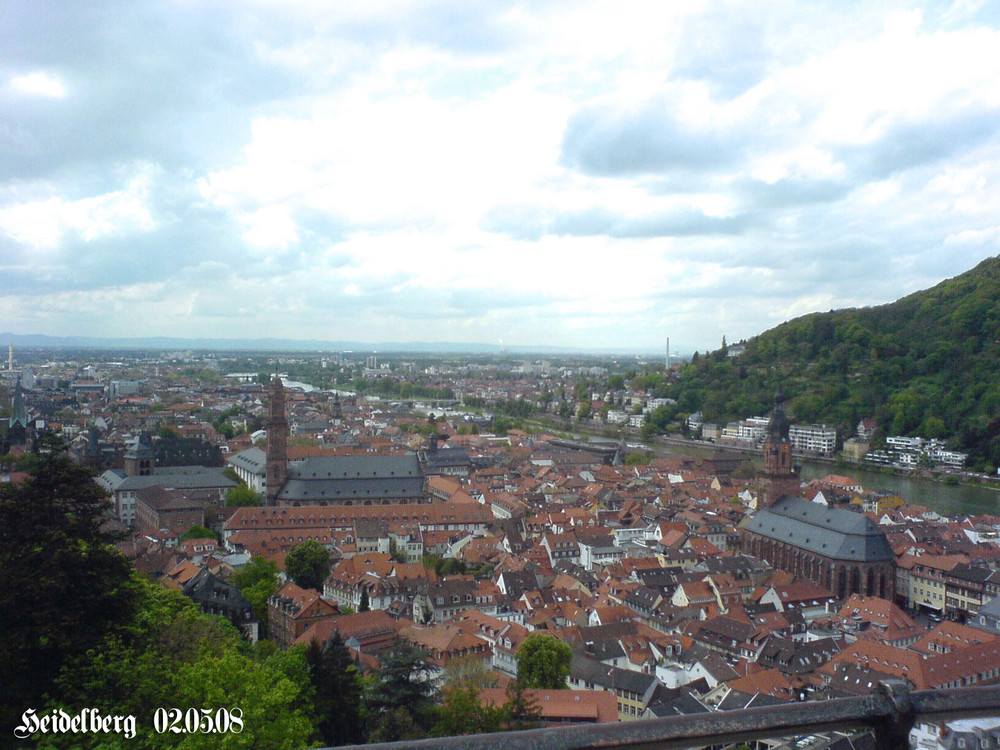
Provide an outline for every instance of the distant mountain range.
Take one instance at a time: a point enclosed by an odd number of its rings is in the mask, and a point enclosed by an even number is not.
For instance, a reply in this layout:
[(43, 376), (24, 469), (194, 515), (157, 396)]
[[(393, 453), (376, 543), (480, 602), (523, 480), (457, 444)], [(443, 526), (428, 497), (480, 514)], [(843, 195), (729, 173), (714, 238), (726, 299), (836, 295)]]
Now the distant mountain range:
[[(189, 350), (308, 352), (401, 352), (481, 355), (506, 353), (579, 355), (652, 354), (657, 352), (624, 351), (598, 348), (584, 350), (568, 347), (546, 346), (511, 346), (438, 342), (385, 342), (376, 344), (369, 342), (304, 340), (271, 338), (257, 339), (222, 339), (200, 338), (148, 337), (115, 338), (111, 337), (53, 336), (38, 334), (17, 334), (5, 332), (0, 334), (0, 347), (12, 342), (15, 347), (38, 348), (100, 349)], [(1, 360), (6, 352), (0, 352)]]
[(797, 422), (837, 424), (842, 437), (850, 437), (861, 418), (877, 418), (884, 434), (945, 438), (957, 448), (969, 452), (972, 466), (990, 472), (1000, 465), (1000, 257), (989, 258), (968, 272), (883, 306), (811, 314), (789, 321), (743, 343), (746, 351), (733, 358), (723, 349), (698, 358), (684, 372), (676, 390), (681, 410), (701, 409), (707, 421), (722, 421), (767, 413), (779, 383), (786, 394), (788, 411)]

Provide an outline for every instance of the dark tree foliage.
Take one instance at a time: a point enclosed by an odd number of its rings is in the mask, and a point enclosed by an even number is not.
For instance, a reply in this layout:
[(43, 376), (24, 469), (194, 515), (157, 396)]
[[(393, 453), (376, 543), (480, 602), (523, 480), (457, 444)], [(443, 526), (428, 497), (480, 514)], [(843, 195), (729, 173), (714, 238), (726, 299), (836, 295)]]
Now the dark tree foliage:
[[(431, 718), (431, 709), (437, 700), (437, 690), (429, 675), (434, 671), (423, 650), (401, 640), (382, 660), (382, 666), (364, 697), (363, 703), (372, 720), (370, 735), (384, 736), (391, 726), (406, 723), (398, 712), (402, 708), (416, 724), (425, 730)], [(413, 738), (399, 736), (392, 739), (404, 739)]]
[(137, 596), (129, 562), (111, 545), (116, 539), (101, 530), (106, 505), (101, 491), (93, 482), (90, 472), (55, 453), (38, 456), (28, 481), (0, 486), (0, 674), (4, 680), (1, 702), (4, 726), (27, 706), (39, 706), (41, 697), (64, 662), (94, 646), (116, 622), (130, 618)]
[(305, 652), (314, 691), (314, 707), (317, 727), (325, 744), (332, 746), (361, 743), (364, 739), (360, 710), (361, 686), (358, 671), (342, 638), (336, 632), (323, 646), (314, 640)]
[(533, 697), (526, 693), (526, 686), (522, 680), (516, 679), (509, 683), (506, 690), (507, 702), (503, 708), (504, 712), (504, 719), (508, 730), (515, 731), (533, 728), (539, 725), (541, 718), (541, 711)]
[(314, 589), (322, 591), (324, 582), (330, 571), (329, 552), (322, 544), (314, 540), (307, 540), (291, 548), (286, 557), (285, 564), (286, 574), (298, 585), (304, 588)]

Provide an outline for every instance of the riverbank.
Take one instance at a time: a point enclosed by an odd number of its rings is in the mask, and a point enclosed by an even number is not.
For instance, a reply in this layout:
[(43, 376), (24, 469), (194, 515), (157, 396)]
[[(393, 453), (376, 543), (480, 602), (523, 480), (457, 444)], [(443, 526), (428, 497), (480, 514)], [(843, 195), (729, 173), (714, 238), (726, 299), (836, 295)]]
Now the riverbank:
[[(927, 507), (941, 514), (951, 516), (992, 514), (1000, 516), (1000, 485), (994, 482), (976, 481), (982, 476), (967, 477), (956, 482), (953, 474), (927, 472), (926, 476), (916, 472), (901, 472), (890, 468), (847, 463), (833, 458), (796, 456), (796, 462), (801, 465), (803, 482), (818, 479), (832, 473), (843, 474), (855, 479), (868, 490), (898, 493), (908, 503)], [(629, 447), (635, 449), (644, 448), (655, 453), (708, 457), (719, 451), (742, 453), (758, 467), (762, 462), (762, 453), (755, 449), (694, 440), (678, 435), (657, 436), (649, 440), (640, 441), (639, 436), (626, 433), (613, 434), (587, 429), (589, 426), (548, 419), (531, 421), (536, 428), (567, 434), (579, 438), (615, 442), (624, 435)]]

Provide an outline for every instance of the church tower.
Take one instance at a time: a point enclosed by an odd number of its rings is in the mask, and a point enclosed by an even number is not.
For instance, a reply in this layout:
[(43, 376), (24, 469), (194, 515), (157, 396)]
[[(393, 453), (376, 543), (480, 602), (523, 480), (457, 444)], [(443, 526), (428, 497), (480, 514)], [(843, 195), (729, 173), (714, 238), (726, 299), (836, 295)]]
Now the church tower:
[(285, 413), (285, 392), (281, 378), (275, 375), (271, 383), (269, 413), (267, 424), (266, 483), (266, 492), (265, 505), (277, 505), (277, 496), (285, 483), (287, 476), (287, 449), (288, 425)]
[(789, 437), (790, 423), (784, 411), (784, 395), (780, 385), (774, 397), (774, 404), (764, 447), (764, 468), (759, 480), (759, 496), (758, 507), (770, 507), (783, 495), (797, 495), (801, 482), (798, 470), (792, 463), (791, 441)]
[(155, 457), (149, 433), (141, 431), (135, 444), (126, 451), (124, 458), (124, 470), (127, 477), (138, 476), (152, 476), (155, 463)]

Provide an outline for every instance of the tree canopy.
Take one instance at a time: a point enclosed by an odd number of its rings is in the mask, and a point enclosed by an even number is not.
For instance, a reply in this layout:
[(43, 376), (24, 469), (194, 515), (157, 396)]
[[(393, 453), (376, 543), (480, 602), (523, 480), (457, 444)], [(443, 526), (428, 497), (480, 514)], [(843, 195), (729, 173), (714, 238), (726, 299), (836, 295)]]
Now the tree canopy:
[(322, 591), (324, 582), (330, 571), (329, 552), (320, 542), (313, 540), (307, 540), (291, 548), (285, 559), (285, 572), (296, 584), (304, 588), (314, 589)]
[(570, 673), (572, 650), (570, 646), (552, 635), (534, 631), (523, 641), (516, 654), (518, 669), (518, 678), (527, 688), (556, 689), (564, 689)]
[(7, 679), (0, 702), (5, 727), (19, 707), (40, 704), (41, 694), (51, 687), (51, 680), (65, 663), (85, 653), (133, 612), (138, 594), (130, 563), (111, 545), (116, 537), (101, 531), (106, 506), (102, 491), (93, 483), (90, 473), (60, 454), (43, 454), (32, 464), (30, 477), (22, 483), (0, 484), (0, 634), (0, 672)]
[(216, 538), (216, 534), (210, 529), (201, 525), (194, 525), (189, 528), (179, 537), (179, 541), (182, 542), (191, 539)]
[(136, 616), (119, 631), (108, 635), (93, 649), (68, 661), (57, 681), (49, 708), (61, 707), (71, 714), (84, 708), (96, 708), (105, 714), (130, 714), (139, 717), (137, 738), (130, 740), (118, 735), (94, 735), (89, 741), (76, 734), (53, 736), (50, 746), (58, 748), (100, 748), (163, 747), (165, 735), (157, 734), (151, 720), (157, 708), (177, 706), (217, 709), (241, 709), (244, 730), (239, 733), (189, 734), (177, 746), (189, 749), (274, 747), (296, 750), (307, 745), (316, 732), (306, 707), (311, 691), (308, 669), (302, 648), (283, 652), (272, 649), (249, 647), (231, 624), (219, 617), (201, 614), (190, 600), (155, 583), (136, 579), (140, 594)]
[(433, 717), (431, 710), (438, 698), (438, 691), (430, 677), (433, 669), (423, 650), (404, 641), (399, 641), (393, 650), (382, 658), (382, 666), (363, 698), (363, 704), (370, 718), (369, 740), (374, 741), (391, 741), (409, 739), (424, 735)]
[(244, 484), (240, 484), (227, 490), (225, 499), (227, 507), (255, 507), (261, 504), (261, 495)]
[(254, 615), (261, 625), (263, 635), (266, 631), (268, 619), (268, 599), (279, 589), (278, 569), (275, 563), (260, 557), (255, 557), (233, 575), (232, 582), (239, 590), (245, 599), (250, 602)]
[(360, 675), (342, 638), (336, 630), (332, 637), (322, 645), (313, 640), (306, 650), (305, 655), (315, 693), (314, 702), (317, 727), (324, 743), (334, 746), (364, 742), (360, 711), (361, 685)]
[[(136, 738), (113, 734), (48, 734), (44, 746), (56, 749), (182, 747), (189, 750), (263, 747), (298, 749), (318, 738), (306, 709), (312, 688), (302, 649), (285, 652), (248, 645), (233, 626), (221, 617), (202, 614), (188, 598), (142, 577), (110, 544), (113, 538), (100, 530), (106, 504), (88, 472), (59, 454), (40, 455), (29, 479), (21, 484), (0, 485), (0, 672), (6, 681), (0, 695), (5, 733), (28, 706), (42, 714), (61, 709), (72, 715), (87, 707), (106, 715), (136, 715)], [(152, 719), (157, 708), (240, 709), (244, 728), (241, 733), (156, 735)]]

